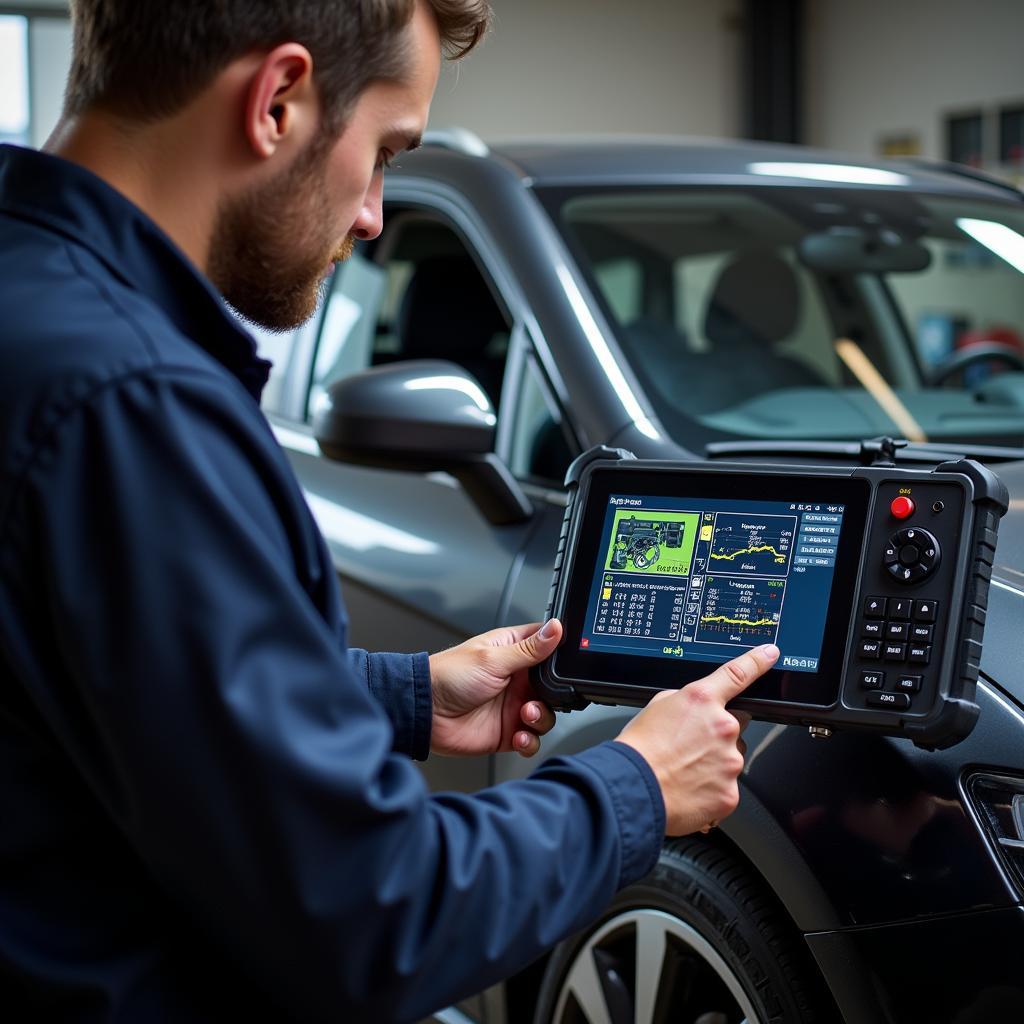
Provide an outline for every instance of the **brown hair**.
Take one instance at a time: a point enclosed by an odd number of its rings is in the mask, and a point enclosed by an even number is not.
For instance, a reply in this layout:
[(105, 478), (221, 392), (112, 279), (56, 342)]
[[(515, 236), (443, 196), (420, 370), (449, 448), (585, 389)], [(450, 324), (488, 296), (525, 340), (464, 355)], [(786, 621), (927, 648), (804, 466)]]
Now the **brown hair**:
[[(199, 94), (225, 66), (246, 53), (291, 41), (305, 45), (314, 59), (314, 75), (328, 125), (339, 129), (352, 105), (372, 80), (398, 78), (402, 72), (405, 56), (403, 33), (412, 16), (415, 0), (174, 0), (158, 3), (147, 0), (71, 0), (74, 41), (71, 67), (65, 98), (65, 112), (73, 116), (94, 107), (139, 120), (153, 120), (174, 114)], [(488, 28), (491, 12), (487, 0), (426, 0), (435, 13), (445, 54), (451, 59), (459, 59), (475, 47)]]

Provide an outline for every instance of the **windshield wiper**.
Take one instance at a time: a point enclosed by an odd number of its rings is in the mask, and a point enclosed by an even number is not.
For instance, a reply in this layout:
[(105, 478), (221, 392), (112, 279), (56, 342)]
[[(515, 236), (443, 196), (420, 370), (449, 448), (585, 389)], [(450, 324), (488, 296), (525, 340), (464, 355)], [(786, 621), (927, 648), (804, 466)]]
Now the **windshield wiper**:
[(709, 459), (726, 459), (738, 456), (823, 456), (838, 459), (852, 459), (867, 465), (888, 462), (917, 463), (937, 463), (963, 457), (969, 457), (988, 462), (1018, 461), (1024, 459), (1024, 449), (1008, 447), (951, 443), (893, 441), (889, 438), (875, 438), (860, 441), (842, 442), (789, 441), (785, 440), (711, 442), (705, 446), (705, 456)]

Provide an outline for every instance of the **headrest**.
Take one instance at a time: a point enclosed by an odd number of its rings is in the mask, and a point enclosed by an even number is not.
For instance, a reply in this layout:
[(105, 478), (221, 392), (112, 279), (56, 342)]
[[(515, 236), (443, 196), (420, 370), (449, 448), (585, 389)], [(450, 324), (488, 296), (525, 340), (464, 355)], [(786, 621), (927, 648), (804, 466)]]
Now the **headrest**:
[(744, 340), (770, 346), (789, 336), (796, 326), (799, 314), (799, 289), (795, 274), (791, 266), (772, 250), (753, 250), (737, 256), (721, 271), (710, 300), (705, 321), (705, 336), (713, 345)]
[(404, 358), (429, 357), (462, 361), (482, 353), (496, 333), (508, 331), (506, 321), (479, 270), (471, 258), (463, 255), (447, 255), (430, 258), (418, 264), (403, 297), (398, 315), (397, 330)]

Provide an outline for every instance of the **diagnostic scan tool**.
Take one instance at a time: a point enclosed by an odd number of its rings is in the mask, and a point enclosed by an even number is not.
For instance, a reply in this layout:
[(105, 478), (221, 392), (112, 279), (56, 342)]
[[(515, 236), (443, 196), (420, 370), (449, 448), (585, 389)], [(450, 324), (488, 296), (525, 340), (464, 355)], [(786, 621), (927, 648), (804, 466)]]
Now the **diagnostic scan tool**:
[(975, 690), (998, 522), (1007, 509), (1007, 488), (988, 469), (969, 459), (943, 463), (931, 472), (881, 465), (843, 469), (638, 460), (620, 449), (598, 448), (579, 457), (568, 472), (569, 503), (557, 552), (549, 613), (563, 620), (564, 642), (536, 673), (535, 684), (552, 707), (570, 711), (589, 702), (644, 705), (658, 689), (679, 688), (753, 646), (774, 642), (781, 652), (775, 667), (730, 705), (760, 719), (811, 726), (818, 736), (846, 727), (905, 737), (927, 748), (948, 746), (969, 735), (977, 716)]

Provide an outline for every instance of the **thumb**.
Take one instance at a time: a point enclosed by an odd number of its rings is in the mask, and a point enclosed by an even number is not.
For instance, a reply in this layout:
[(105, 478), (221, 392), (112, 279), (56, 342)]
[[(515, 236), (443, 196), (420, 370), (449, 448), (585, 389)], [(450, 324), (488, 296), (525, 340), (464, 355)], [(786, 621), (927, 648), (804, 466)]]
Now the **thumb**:
[(502, 670), (507, 674), (536, 665), (552, 654), (561, 640), (563, 631), (560, 621), (556, 619), (550, 619), (534, 632), (513, 644), (495, 649), (494, 655), (500, 662)]

